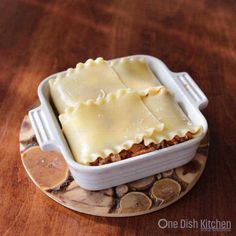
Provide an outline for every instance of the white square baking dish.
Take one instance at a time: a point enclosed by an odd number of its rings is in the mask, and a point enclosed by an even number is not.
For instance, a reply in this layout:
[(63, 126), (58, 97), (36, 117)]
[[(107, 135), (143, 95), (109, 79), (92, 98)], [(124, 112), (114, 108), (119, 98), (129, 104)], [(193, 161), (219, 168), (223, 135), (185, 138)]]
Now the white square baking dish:
[(208, 126), (206, 120), (199, 110), (204, 108), (208, 105), (208, 100), (204, 94), (192, 79), (186, 72), (176, 73), (171, 72), (162, 61), (154, 57), (146, 55), (134, 55), (127, 58), (141, 58), (145, 59), (151, 69), (162, 84), (174, 93), (175, 98), (183, 109), (185, 113), (194, 124), (202, 126), (203, 130), (202, 134), (195, 138), (182, 143), (159, 150), (116, 162), (99, 166), (88, 166), (82, 165), (74, 161), (71, 151), (63, 134), (58, 120), (53, 110), (50, 98), (49, 85), (48, 81), (56, 78), (57, 75), (65, 72), (61, 72), (50, 76), (41, 82), (38, 88), (38, 94), (41, 104), (40, 106), (30, 111), (29, 116), (39, 144), (42, 150), (47, 151), (54, 150), (62, 153), (76, 182), (82, 187), (89, 190), (100, 190), (143, 178), (161, 172), (180, 166), (190, 161), (195, 154), (199, 144), (206, 134)]

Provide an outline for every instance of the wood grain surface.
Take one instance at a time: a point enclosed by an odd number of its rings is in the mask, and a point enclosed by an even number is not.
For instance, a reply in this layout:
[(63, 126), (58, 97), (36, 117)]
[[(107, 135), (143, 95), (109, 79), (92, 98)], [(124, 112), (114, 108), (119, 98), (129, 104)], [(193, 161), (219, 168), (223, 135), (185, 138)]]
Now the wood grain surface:
[[(235, 150), (236, 138), (236, 78), (236, 41), (235, 14), (236, 4), (234, 0), (199, 1), (179, 0), (153, 1), (149, 0), (83, 1), (43, 0), (0, 0), (0, 140), (0, 160), (1, 166), (0, 189), (0, 235), (137, 235), (166, 235), (172, 233), (179, 235), (201, 235), (199, 229), (160, 229), (157, 224), (159, 219), (164, 218), (168, 220), (193, 219), (215, 219), (232, 221), (232, 233), (215, 232), (214, 235), (236, 234), (235, 204), (236, 186), (236, 154)], [(193, 190), (178, 202), (158, 212), (143, 216), (128, 218), (107, 218), (91, 216), (74, 212), (65, 208), (48, 198), (36, 188), (29, 179), (21, 163), (18, 144), (18, 135), (21, 122), (25, 113), (37, 100), (37, 87), (41, 80), (51, 74), (73, 66), (80, 61), (101, 56), (107, 59), (132, 54), (149, 54), (160, 58), (174, 71), (188, 71), (209, 98), (209, 107), (203, 111), (209, 122), (211, 140), (210, 153), (206, 168), (200, 180)]]
[(77, 185), (69, 171), (63, 155), (59, 152), (53, 151), (46, 152), (41, 150), (36, 138), (28, 116), (26, 115), (23, 120), (20, 131), (20, 152), (23, 165), (28, 175), (34, 184), (49, 197), (60, 204), (78, 212), (96, 216), (117, 217), (125, 217), (143, 215), (162, 209), (174, 203), (187, 194), (195, 185), (201, 176), (205, 168), (209, 149), (208, 134), (206, 136), (198, 147), (196, 155), (187, 164), (154, 175), (131, 182), (98, 191), (92, 191), (86, 190)]

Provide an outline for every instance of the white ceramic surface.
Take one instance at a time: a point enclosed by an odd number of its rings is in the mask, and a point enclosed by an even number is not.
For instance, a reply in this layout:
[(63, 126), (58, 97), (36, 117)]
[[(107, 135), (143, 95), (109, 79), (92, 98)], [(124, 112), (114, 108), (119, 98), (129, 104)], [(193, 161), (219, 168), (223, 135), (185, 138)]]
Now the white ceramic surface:
[(206, 97), (190, 76), (186, 72), (176, 73), (171, 72), (162, 61), (154, 57), (146, 55), (136, 55), (127, 57), (132, 58), (144, 58), (161, 83), (173, 92), (176, 99), (192, 122), (203, 127), (203, 133), (198, 137), (188, 141), (156, 151), (120, 161), (100, 166), (88, 166), (82, 165), (74, 161), (70, 149), (62, 132), (57, 118), (53, 111), (50, 101), (49, 87), (48, 80), (55, 79), (58, 73), (50, 76), (41, 82), (38, 88), (38, 94), (41, 104), (40, 106), (30, 111), (29, 116), (39, 144), (42, 150), (46, 151), (55, 150), (62, 153), (76, 182), (83, 188), (91, 190), (100, 190), (143, 178), (160, 172), (180, 166), (190, 161), (193, 157), (201, 140), (203, 139), (207, 131), (207, 121), (199, 110), (207, 107), (208, 101)]

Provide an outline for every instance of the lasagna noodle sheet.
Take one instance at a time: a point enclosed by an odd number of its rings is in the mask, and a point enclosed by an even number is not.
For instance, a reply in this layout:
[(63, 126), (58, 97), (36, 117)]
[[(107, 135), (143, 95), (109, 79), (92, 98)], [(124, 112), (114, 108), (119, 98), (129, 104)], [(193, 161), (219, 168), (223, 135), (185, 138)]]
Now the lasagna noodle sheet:
[(111, 153), (116, 154), (125, 149), (126, 150), (130, 148), (133, 144), (142, 142), (141, 141), (145, 138), (151, 137), (154, 132), (157, 133), (161, 132), (164, 126), (145, 106), (139, 94), (133, 92), (129, 89), (123, 89), (108, 95), (104, 98), (97, 99), (96, 101), (92, 100), (82, 103), (77, 104), (77, 106), (73, 108), (68, 108), (65, 113), (59, 116), (63, 129), (76, 161), (82, 164), (88, 164), (95, 161), (98, 157), (105, 158)]
[(111, 64), (113, 69), (116, 71), (119, 76), (120, 80), (129, 88), (131, 88), (137, 91), (141, 91), (152, 87), (158, 86), (161, 84), (160, 83), (156, 77), (152, 72), (145, 61), (141, 59), (131, 59), (125, 58), (123, 59), (117, 60), (112, 62)]
[(177, 135), (183, 137), (187, 132), (191, 132), (193, 134), (197, 135), (201, 132), (201, 127), (193, 125), (186, 115), (184, 113), (178, 104), (175, 100), (173, 96), (164, 86), (158, 88), (150, 89), (148, 95), (144, 96), (141, 95), (143, 101), (146, 106), (158, 120), (164, 124), (164, 128), (161, 132), (157, 133), (153, 133), (152, 137), (145, 139), (145, 145), (152, 143), (150, 142), (159, 143), (164, 140), (169, 140), (173, 139)]
[(89, 99), (97, 99), (98, 97), (102, 97), (109, 93), (114, 92), (119, 89), (127, 87), (122, 83), (117, 75), (108, 63), (101, 58), (98, 58), (95, 60), (90, 59), (83, 64), (81, 63), (77, 64), (76, 69), (69, 69), (64, 76), (59, 76), (54, 80), (49, 81), (50, 86), (50, 90), (53, 101), (59, 113), (63, 113), (67, 107), (74, 106), (79, 102), (85, 101)]

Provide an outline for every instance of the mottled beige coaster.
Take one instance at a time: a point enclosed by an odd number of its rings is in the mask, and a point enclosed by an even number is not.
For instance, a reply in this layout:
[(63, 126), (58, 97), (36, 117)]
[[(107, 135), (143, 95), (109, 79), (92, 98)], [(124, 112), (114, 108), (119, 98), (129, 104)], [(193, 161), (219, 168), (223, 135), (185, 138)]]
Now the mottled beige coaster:
[(159, 210), (175, 202), (189, 192), (196, 183), (204, 170), (207, 158), (209, 143), (208, 135), (203, 141), (199, 147), (197, 153), (191, 162), (183, 166), (139, 180), (104, 190), (98, 191), (89, 191), (84, 189), (77, 185), (70, 174), (67, 166), (62, 155), (57, 152), (43, 152), (39, 147), (27, 115), (25, 117), (20, 128), (20, 150), (22, 161), (26, 171), (32, 180), (45, 194), (64, 206), (79, 212), (100, 216), (117, 217), (133, 216), (145, 214)]

